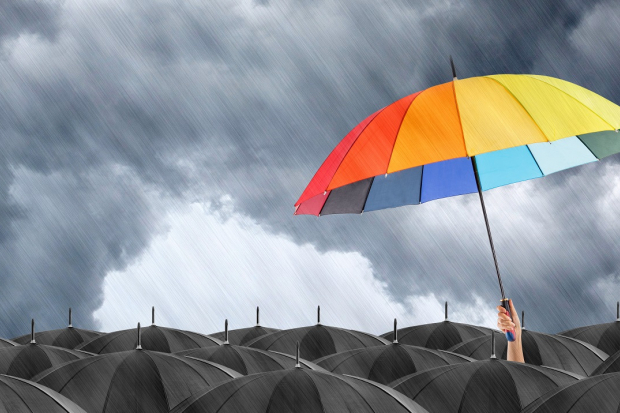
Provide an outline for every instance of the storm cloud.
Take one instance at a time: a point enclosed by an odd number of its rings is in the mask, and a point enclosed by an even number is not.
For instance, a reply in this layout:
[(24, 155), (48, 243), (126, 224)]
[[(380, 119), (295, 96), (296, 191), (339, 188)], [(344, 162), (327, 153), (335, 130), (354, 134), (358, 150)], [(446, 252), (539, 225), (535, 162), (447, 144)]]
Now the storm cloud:
[[(484, 226), (475, 195), (440, 201), (428, 205), (354, 216), (315, 218), (292, 216), (293, 204), (317, 168), (339, 140), (365, 116), (405, 95), (451, 79), (448, 56), (454, 56), (459, 77), (498, 73), (540, 73), (576, 82), (620, 103), (620, 88), (614, 80), (620, 57), (615, 46), (620, 20), (620, 8), (615, 2), (495, 1), (296, 1), (266, 2), (222, 0), (215, 2), (130, 1), (7, 2), (0, 6), (0, 21), (12, 21), (0, 31), (0, 138), (3, 149), (0, 159), (1, 336), (22, 334), (33, 316), (42, 328), (57, 327), (70, 304), (79, 311), (83, 327), (99, 327), (91, 314), (103, 304), (103, 284), (107, 273), (121, 274), (148, 250), (155, 237), (169, 229), (168, 215), (181, 204), (208, 203), (217, 209), (223, 196), (229, 196), (235, 211), (275, 236), (282, 235), (300, 245), (310, 243), (320, 252), (358, 253), (369, 261), (374, 275), (396, 302), (432, 293), (464, 307), (481, 297), (493, 304), (498, 297)], [(619, 200), (617, 157), (540, 180), (489, 191), (487, 203), (508, 291), (531, 315), (531, 327), (551, 331), (609, 319), (613, 314), (609, 291), (620, 273), (617, 251), (620, 225), (611, 206)], [(217, 238), (217, 233), (205, 234), (205, 243)], [(170, 274), (153, 273), (153, 282)]]

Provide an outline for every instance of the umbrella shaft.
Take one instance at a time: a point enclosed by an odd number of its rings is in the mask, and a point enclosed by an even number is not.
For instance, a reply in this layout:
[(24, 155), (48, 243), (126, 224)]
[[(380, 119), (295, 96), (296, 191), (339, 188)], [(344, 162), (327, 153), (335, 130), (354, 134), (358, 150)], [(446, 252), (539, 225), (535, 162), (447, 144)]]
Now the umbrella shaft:
[(478, 191), (480, 201), (485, 222), (494, 262), (497, 276), (501, 293), (502, 299), (505, 299), (505, 295), (502, 281), (497, 259), (492, 236), (486, 210), (483, 196), (475, 158), (473, 155), (471, 158)]

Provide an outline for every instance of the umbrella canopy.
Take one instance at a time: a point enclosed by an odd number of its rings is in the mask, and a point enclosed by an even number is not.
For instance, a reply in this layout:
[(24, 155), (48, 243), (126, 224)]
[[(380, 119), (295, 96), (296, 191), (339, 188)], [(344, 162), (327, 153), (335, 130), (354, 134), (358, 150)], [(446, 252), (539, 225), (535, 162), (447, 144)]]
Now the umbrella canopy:
[(1, 338), (0, 339), (0, 348), (16, 346), (19, 344), (13, 341)]
[[(230, 344), (240, 345), (242, 346), (259, 337), (267, 334), (279, 331), (279, 329), (264, 327), (260, 325), (259, 311), (259, 307), (257, 307), (256, 314), (256, 326), (247, 328), (228, 330), (228, 340)], [(209, 334), (209, 336), (225, 342), (225, 330), (220, 332)]]
[(316, 360), (316, 364), (333, 373), (350, 375), (367, 379), (384, 384), (388, 384), (399, 378), (421, 371), (437, 367), (474, 361), (473, 359), (443, 351), (433, 350), (422, 347), (394, 343), (388, 345), (384, 345), (351, 350), (335, 354)]
[[(531, 364), (548, 366), (572, 372), (581, 375), (590, 375), (609, 355), (590, 344), (571, 338), (541, 333), (522, 329), (522, 345), (525, 362)], [(476, 338), (452, 347), (450, 351), (479, 360), (487, 359), (492, 352), (491, 337), (484, 336)], [(507, 356), (507, 339), (503, 336), (499, 336), (495, 351), (500, 358), (505, 360)]]
[(389, 385), (396, 390), (406, 395), (431, 412), (453, 413), (519, 413), (525, 407), (544, 394), (557, 388), (577, 381), (579, 376), (555, 369), (495, 359), (440, 367), (404, 377)]
[(609, 356), (606, 360), (605, 360), (595, 369), (591, 373), (592, 376), (597, 375), (620, 372), (620, 351), (619, 351)]
[(74, 401), (89, 413), (138, 412), (167, 413), (179, 403), (193, 394), (206, 389), (215, 384), (241, 375), (225, 367), (213, 363), (166, 353), (137, 349), (128, 351), (101, 355), (63, 365), (48, 371), (34, 378), (37, 382), (58, 392)]
[[(490, 337), (492, 330), (487, 328), (448, 321), (448, 305), (446, 302), (445, 307), (445, 320), (441, 322), (408, 327), (397, 330), (398, 343), (424, 347), (431, 349), (447, 350), (452, 347), (458, 344), (472, 339), (477, 337), (488, 336)], [(395, 338), (394, 331), (381, 334), (381, 337), (391, 341)]]
[(546, 395), (542, 397), (527, 408), (522, 413), (616, 413), (620, 410), (620, 373), (615, 373), (592, 377), (585, 379)]
[[(152, 325), (141, 330), (142, 349), (169, 353), (173, 353), (190, 349), (203, 347), (216, 346), (222, 343), (220, 340), (198, 333), (170, 328), (162, 327), (155, 325), (155, 313), (153, 307), (152, 312)], [(128, 329), (105, 334), (95, 338), (88, 342), (77, 347), (78, 349), (97, 354), (104, 354), (131, 350), (136, 348), (138, 339), (138, 329)]]
[[(327, 158), (295, 204), (295, 214), (323, 215), (361, 212), (421, 203), (452, 196), (477, 192), (476, 171), (483, 190), (539, 177), (596, 160), (620, 151), (620, 138), (614, 131), (620, 129), (620, 107), (592, 92), (571, 83), (550, 77), (530, 75), (495, 75), (458, 80), (454, 73), (454, 80), (405, 97), (366, 118), (346, 136)], [(477, 168), (475, 172), (471, 157), (475, 157)]]
[(8, 376), (0, 374), (0, 411), (12, 413), (86, 413), (83, 409), (70, 400), (54, 391), (32, 382), (15, 377)]
[(615, 322), (587, 326), (569, 330), (559, 333), (561, 335), (574, 338), (594, 345), (608, 354), (613, 354), (620, 350), (620, 303), (617, 303), (617, 318)]
[(336, 353), (349, 350), (385, 344), (390, 344), (386, 340), (367, 333), (321, 325), (320, 320), (320, 307), (317, 309), (317, 324), (312, 326), (283, 330), (257, 338), (246, 344), (249, 347), (280, 352), (293, 355), (296, 351), (296, 344), (300, 344), (302, 358), (311, 361)]
[[(76, 328), (72, 326), (72, 312), (70, 307), (69, 312), (69, 320), (68, 327), (64, 328), (39, 332), (36, 331), (35, 338), (38, 343), (43, 344), (70, 349), (74, 349), (81, 344), (101, 335), (101, 332), (94, 331)], [(19, 344), (25, 344), (30, 342), (31, 337), (29, 334), (14, 338), (13, 340)]]
[[(220, 346), (196, 349), (183, 351), (175, 354), (213, 362), (230, 368), (244, 375), (287, 369), (295, 367), (295, 358), (284, 354), (231, 344), (224, 344)], [(315, 370), (322, 368), (315, 364), (301, 359), (300, 364), (303, 368), (307, 368)]]
[(295, 368), (291, 370), (284, 370), (255, 374), (230, 381), (215, 388), (192, 397), (175, 409), (173, 413), (216, 413), (281, 413), (299, 412), (308, 413), (330, 413), (353, 412), (360, 413), (383, 412), (397, 413), (414, 412), (427, 412), (414, 402), (389, 388), (372, 382), (338, 375), (322, 371)]

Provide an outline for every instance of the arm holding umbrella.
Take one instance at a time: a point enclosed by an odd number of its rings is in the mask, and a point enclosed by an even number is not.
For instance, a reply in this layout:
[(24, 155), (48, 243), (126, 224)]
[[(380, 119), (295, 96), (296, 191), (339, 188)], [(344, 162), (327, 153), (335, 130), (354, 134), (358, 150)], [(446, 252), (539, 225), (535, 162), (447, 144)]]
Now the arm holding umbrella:
[(508, 341), (507, 360), (517, 362), (524, 362), (524, 358), (521, 337), (521, 326), (518, 314), (515, 309), (512, 300), (509, 300), (510, 312), (512, 319), (508, 314), (506, 310), (503, 306), (497, 306), (498, 314), (498, 318), (497, 325), (499, 329), (505, 332), (510, 330), (514, 330), (514, 341)]

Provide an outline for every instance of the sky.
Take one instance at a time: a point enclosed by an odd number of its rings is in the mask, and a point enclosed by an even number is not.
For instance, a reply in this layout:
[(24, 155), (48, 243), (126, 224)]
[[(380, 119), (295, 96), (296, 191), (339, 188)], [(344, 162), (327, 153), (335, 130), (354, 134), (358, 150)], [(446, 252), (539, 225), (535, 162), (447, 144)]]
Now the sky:
[[(566, 79), (620, 104), (619, 62), (620, 4), (616, 1), (547, 1), (471, 0), (467, 1), (219, 0), (205, 1), (139, 0), (7, 0), (0, 5), (0, 337), (27, 334), (31, 317), (39, 330), (64, 327), (71, 306), (74, 326), (111, 332), (149, 321), (151, 305), (156, 307), (158, 324), (208, 333), (221, 330), (226, 317), (233, 328), (253, 325), (255, 306), (261, 306), (261, 324), (282, 329), (316, 323), (316, 306), (322, 305), (322, 323), (378, 333), (389, 331), (395, 317), (401, 326), (444, 320), (443, 302), (450, 302), (450, 320), (493, 326), (499, 294), (484, 224), (476, 194), (355, 216), (293, 217), (293, 205), (330, 150), (362, 119), (403, 96), (452, 79), (448, 56), (453, 56), (459, 78), (499, 73), (534, 73)], [(620, 157), (616, 156), (533, 181), (490, 190), (485, 197), (506, 292), (527, 315), (527, 328), (550, 332), (615, 320), (615, 302), (620, 299), (620, 220), (616, 214), (620, 196)]]

